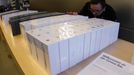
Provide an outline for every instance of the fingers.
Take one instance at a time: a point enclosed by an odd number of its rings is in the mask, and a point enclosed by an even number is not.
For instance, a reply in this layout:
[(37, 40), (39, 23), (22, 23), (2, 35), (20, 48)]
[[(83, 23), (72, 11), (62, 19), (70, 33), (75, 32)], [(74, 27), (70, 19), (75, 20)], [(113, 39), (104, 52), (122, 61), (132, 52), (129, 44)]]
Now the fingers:
[(67, 14), (72, 15), (78, 15), (78, 12), (66, 12)]

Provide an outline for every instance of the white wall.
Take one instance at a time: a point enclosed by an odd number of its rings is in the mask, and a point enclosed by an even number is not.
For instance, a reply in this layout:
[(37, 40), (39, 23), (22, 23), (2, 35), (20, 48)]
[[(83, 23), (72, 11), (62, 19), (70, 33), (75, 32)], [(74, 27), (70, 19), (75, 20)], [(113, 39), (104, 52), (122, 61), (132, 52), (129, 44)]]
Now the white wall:
[(0, 0), (0, 5), (6, 5), (7, 4), (7, 0)]

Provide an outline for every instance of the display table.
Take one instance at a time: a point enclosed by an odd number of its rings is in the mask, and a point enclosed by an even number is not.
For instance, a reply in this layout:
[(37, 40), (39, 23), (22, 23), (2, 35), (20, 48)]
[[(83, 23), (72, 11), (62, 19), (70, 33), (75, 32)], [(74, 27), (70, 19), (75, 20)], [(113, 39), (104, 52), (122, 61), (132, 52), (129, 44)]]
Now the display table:
[[(12, 34), (10, 27), (10, 25), (6, 26), (2, 20), (0, 20), (0, 24), (2, 31), (9, 46), (18, 63), (25, 74), (26, 75), (47, 75), (47, 74), (42, 67), (40, 67), (36, 61), (34, 61), (30, 54), (29, 49), (27, 43), (23, 37), (22, 36), (22, 35), (17, 36), (13, 37)], [(134, 51), (134, 44), (128, 43), (130, 42), (124, 41), (119, 39), (119, 40), (107, 48), (102, 51), (103, 52), (104, 52), (108, 53), (112, 55), (128, 62), (131, 62), (131, 58), (132, 54)], [(95, 55), (91, 57), (79, 64), (60, 74), (61, 75), (74, 75), (82, 69), (87, 65), (95, 58), (102, 52), (100, 52)]]
[(26, 43), (25, 39), (22, 37), (22, 35), (14, 37), (13, 37), (10, 27), (10, 25), (7, 26), (3, 24), (5, 23), (2, 22), (2, 20), (0, 20), (0, 24), (2, 31), (4, 34), (6, 40), (12, 52), (15, 57), (16, 60), (20, 66), (23, 71), (25, 75), (47, 75), (45, 71), (34, 61), (28, 51), (29, 51), (28, 46)]

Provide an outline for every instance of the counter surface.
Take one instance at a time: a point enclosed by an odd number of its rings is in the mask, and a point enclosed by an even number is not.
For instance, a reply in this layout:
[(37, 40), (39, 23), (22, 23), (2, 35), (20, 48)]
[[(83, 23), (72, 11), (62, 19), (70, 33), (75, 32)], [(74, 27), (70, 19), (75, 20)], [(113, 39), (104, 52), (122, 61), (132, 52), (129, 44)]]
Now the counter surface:
[[(13, 37), (12, 34), (11, 30), (10, 25), (4, 25), (4, 23), (1, 19), (0, 22), (0, 26), (8, 44), (18, 63), (25, 74), (26, 75), (48, 75), (37, 63), (31, 56), (29, 50), (28, 45), (26, 41), (22, 35), (17, 36)], [(111, 45), (100, 52), (94, 55), (80, 63), (70, 69), (66, 71), (61, 73), (60, 75), (74, 75), (84, 68), (87, 65), (92, 61), (99, 55), (103, 52), (105, 52), (114, 56), (127, 62), (131, 63), (132, 55), (134, 52), (134, 44), (120, 39), (117, 40), (119, 41), (117, 41)]]

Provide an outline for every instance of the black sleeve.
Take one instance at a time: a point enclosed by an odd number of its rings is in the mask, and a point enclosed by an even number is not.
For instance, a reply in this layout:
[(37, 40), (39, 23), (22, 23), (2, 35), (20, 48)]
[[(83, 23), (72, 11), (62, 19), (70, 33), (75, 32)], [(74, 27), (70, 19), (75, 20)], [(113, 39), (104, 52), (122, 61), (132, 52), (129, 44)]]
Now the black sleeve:
[(117, 21), (117, 17), (115, 12), (113, 8), (110, 6), (108, 6), (105, 13), (105, 19), (113, 21)]
[(78, 15), (88, 16), (89, 12), (88, 14), (90, 7), (90, 2), (87, 2), (78, 14), (80, 14)]

